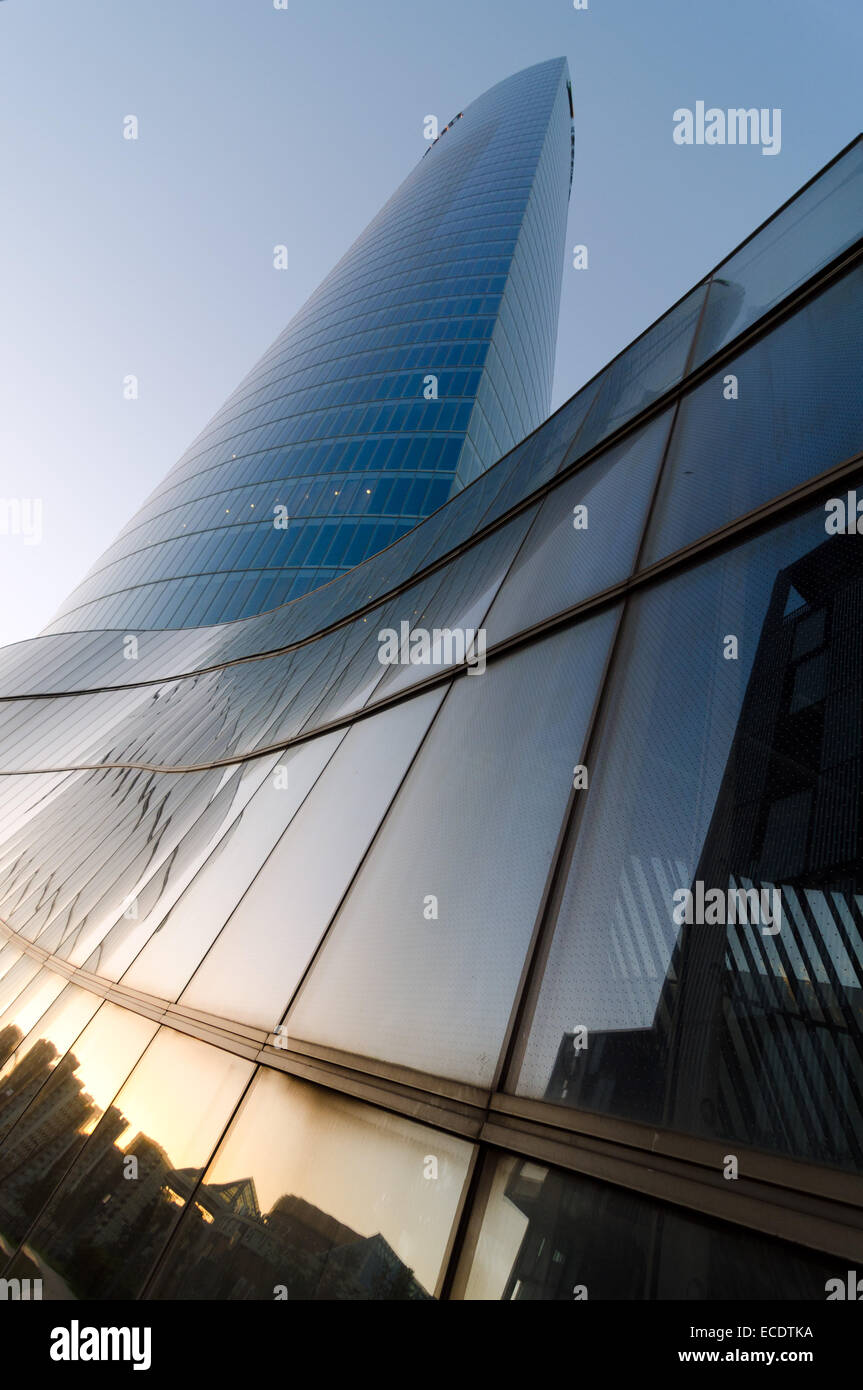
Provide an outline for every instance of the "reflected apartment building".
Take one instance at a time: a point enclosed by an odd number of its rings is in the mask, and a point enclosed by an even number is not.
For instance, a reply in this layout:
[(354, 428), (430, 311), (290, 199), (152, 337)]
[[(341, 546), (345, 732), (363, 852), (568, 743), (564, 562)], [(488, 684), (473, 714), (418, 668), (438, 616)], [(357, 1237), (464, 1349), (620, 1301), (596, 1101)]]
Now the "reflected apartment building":
[[(825, 1284), (863, 1259), (861, 759), (863, 572), (860, 535), (830, 530), (830, 498), (863, 497), (863, 139), (857, 140), (549, 419), (548, 408), (573, 152), (572, 93), (562, 59), (511, 76), (462, 111), (41, 634), (0, 653), (0, 1251), (5, 1279), (42, 1279), (46, 1299), (330, 1300), (826, 1298)], [(782, 922), (678, 923), (674, 895), (697, 886), (780, 891)], [(385, 663), (381, 635), (404, 625), (430, 640)], [(485, 669), (443, 634), (484, 631)]]

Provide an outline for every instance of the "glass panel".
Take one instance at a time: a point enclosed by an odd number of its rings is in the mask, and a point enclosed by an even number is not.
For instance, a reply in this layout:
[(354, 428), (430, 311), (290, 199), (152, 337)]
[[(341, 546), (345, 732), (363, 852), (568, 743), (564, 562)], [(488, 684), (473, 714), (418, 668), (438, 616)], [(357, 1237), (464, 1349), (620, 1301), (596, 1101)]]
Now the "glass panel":
[(464, 1141), (266, 1069), (261, 1069), (185, 1216), (151, 1296), (162, 1299), (256, 1299), (385, 1300), (429, 1299), (437, 1291), (449, 1238), (466, 1180), (471, 1146)]
[(406, 771), (420, 741), (445, 695), (441, 688), (354, 725), (289, 828), (254, 879), (227, 926), (180, 999), (188, 1007), (222, 1015), (272, 1031), (278, 1023), (310, 959)]
[(694, 365), (700, 365), (863, 235), (863, 140), (857, 144), (716, 271), (711, 286), (707, 309), (699, 331)]
[(14, 940), (7, 940), (5, 945), (0, 948), (0, 981), (8, 974), (12, 967), (22, 956), (22, 950), (15, 944)]
[(454, 684), (341, 911), (288, 1020), (289, 1035), (467, 1082), (487, 1083), (493, 1072), (583, 741), (583, 736), (616, 615), (608, 612), (491, 665), (481, 676), (466, 675)]
[(90, 954), (94, 939), (107, 932), (139, 890), (143, 904), (158, 886), (157, 872), (199, 818), (222, 777), (218, 771), (177, 776), (127, 770), (90, 775), (69, 782), (66, 793), (53, 801), (28, 827), (26, 847), (4, 877), (11, 896), (20, 899), (8, 913), (8, 920), (19, 923), (20, 930), (44, 948), (79, 963), (77, 945), (84, 937), (83, 958)]
[[(863, 448), (863, 391), (860, 384), (859, 341), (863, 302), (863, 268), (858, 268), (711, 377), (682, 401), (644, 554), (645, 566), (851, 456)], [(737, 399), (726, 399), (726, 393), (735, 389), (728, 376), (737, 378)]]
[(207, 805), (201, 806), (201, 797), (197, 798), (200, 814), (158, 873), (154, 872), (125, 908), (122, 916), (84, 963), (85, 970), (116, 980), (142, 947), (161, 926), (190, 883), (217, 850), (222, 838), (232, 833), (252, 797), (271, 776), (279, 758), (277, 754), (224, 769), (222, 784)]
[(683, 374), (705, 293), (704, 285), (697, 287), (609, 365), (601, 375), (596, 401), (567, 456), (567, 462), (580, 456), (646, 408), (680, 380)]
[[(435, 576), (403, 594), (389, 610), (393, 646), (398, 642), (397, 661), (383, 669), (386, 673), (375, 693), (375, 699), (390, 696), (420, 679), (462, 663), (467, 655), (468, 665), (481, 661), (485, 650), (480, 635), (485, 617), (510, 563), (536, 512), (529, 509), (459, 557), (444, 570), (441, 577)], [(384, 653), (380, 628), (376, 635), (379, 655)]]
[[(863, 1167), (863, 1019), (860, 1008), (863, 956), (860, 709), (863, 699), (863, 536), (827, 535), (823, 506), (630, 601), (588, 795), (518, 1088), (528, 1095), (852, 1168)], [(797, 704), (798, 674), (820, 637), (824, 665), (818, 698)]]
[(26, 988), (35, 978), (40, 970), (40, 962), (28, 956), (21, 956), (0, 981), (0, 1010), (5, 1011), (15, 1002)]
[(0, 1017), (0, 1049), (5, 1038), (9, 1039), (12, 1033), (17, 1032), (20, 1038), (32, 1028), (41, 1016), (60, 994), (67, 982), (63, 977), (51, 970), (43, 969), (20, 994), (14, 1002)]
[[(5, 1075), (0, 1110), (0, 1125), (7, 1134), (0, 1146), (0, 1246), (7, 1255), (15, 1248), (104, 1115), (111, 1114), (111, 1101), (157, 1030), (156, 1023), (114, 1005), (104, 1002), (93, 1020), (75, 1040), (71, 1051), (58, 1061), (61, 1040), (52, 1034), (36, 1043)], [(45, 1295), (58, 1287), (46, 1273)]]
[[(304, 730), (314, 729), (332, 721), (345, 719), (375, 697), (375, 691), (385, 670), (378, 661), (369, 641), (369, 629), (380, 625), (381, 617), (386, 611), (386, 605), (339, 630), (343, 648), (336, 663), (330, 668), (324, 679), (315, 678), (320, 700), (312, 710), (304, 726)], [(273, 728), (278, 729), (280, 720), (276, 719)], [(272, 730), (267, 730), (266, 740), (272, 736)]]
[(468, 1300), (544, 1301), (603, 1300), (732, 1300), (825, 1299), (825, 1281), (837, 1274), (838, 1260), (659, 1202), (643, 1195), (512, 1156), (499, 1157), (465, 1292)]
[[(0, 1108), (0, 1141), (4, 1138), (81, 1031), (91, 1020), (102, 1002), (101, 998), (73, 985), (68, 986), (25, 1037), (19, 1028), (5, 1029), (0, 1035), (0, 1094), (2, 1101)], [(23, 1065), (27, 1057), (31, 1059), (27, 1066)], [(2, 1086), (14, 1074), (15, 1079)]]
[[(324, 767), (345, 734), (336, 732), (288, 750), (274, 771), (223, 836), (199, 872), (122, 977), (124, 985), (174, 1001), (197, 968)], [(121, 961), (119, 951), (110, 964), (119, 970)], [(129, 942), (140, 946), (141, 938), (136, 937)]]
[(610, 450), (548, 496), (515, 561), (485, 623), (489, 646), (565, 609), (629, 575), (670, 420), (667, 412)]
[(134, 1298), (172, 1230), (254, 1068), (241, 1058), (163, 1028), (98, 1122), (88, 1124), (89, 1138), (10, 1266), (11, 1277), (43, 1279), (45, 1298)]
[(596, 394), (598, 383), (591, 382), (568, 401), (519, 449), (517, 461), (508, 478), (481, 519), (481, 524), (485, 526), (538, 488), (559, 470), (568, 446), (574, 439), (586, 416)]

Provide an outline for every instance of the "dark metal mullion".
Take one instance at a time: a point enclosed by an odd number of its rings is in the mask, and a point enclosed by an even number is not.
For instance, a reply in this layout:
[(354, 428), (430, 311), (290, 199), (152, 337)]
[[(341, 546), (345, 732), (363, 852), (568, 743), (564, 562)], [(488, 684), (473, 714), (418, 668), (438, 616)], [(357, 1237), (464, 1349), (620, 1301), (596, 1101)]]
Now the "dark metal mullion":
[(477, 1145), (477, 1157), (465, 1201), (454, 1233), (440, 1288), (439, 1297), (442, 1301), (462, 1300), (486, 1214), (496, 1171), (503, 1152), (485, 1144)]
[(440, 1263), (434, 1292), (434, 1296), (440, 1301), (450, 1301), (453, 1281), (460, 1262), (465, 1233), (468, 1228), (476, 1229), (477, 1200), (479, 1196), (479, 1216), (484, 1212), (490, 1183), (488, 1177), (488, 1152), (483, 1146), (475, 1144), (472, 1150), (458, 1205), (450, 1226), (447, 1245)]

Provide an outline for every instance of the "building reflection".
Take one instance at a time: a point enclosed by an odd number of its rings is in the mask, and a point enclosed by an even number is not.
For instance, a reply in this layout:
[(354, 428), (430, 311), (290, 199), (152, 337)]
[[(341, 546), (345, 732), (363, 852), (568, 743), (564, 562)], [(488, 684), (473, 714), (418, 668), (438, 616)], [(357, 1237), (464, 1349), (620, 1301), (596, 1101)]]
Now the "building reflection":
[(512, 1166), (491, 1202), (486, 1219), (493, 1228), (512, 1207), (525, 1219), (524, 1231), (510, 1264), (491, 1269), (495, 1285), (477, 1291), (477, 1295), (517, 1301), (777, 1299), (823, 1300), (825, 1280), (832, 1274), (829, 1260), (665, 1205), (621, 1188), (520, 1160), (504, 1159), (501, 1163)]
[[(863, 536), (832, 536), (779, 572), (775, 582), (715, 806), (691, 886), (781, 890), (781, 931), (765, 935), (759, 925), (691, 925), (681, 928), (658, 997), (651, 1026), (593, 1033), (580, 1051), (574, 1030), (561, 1040), (546, 1095), (549, 1100), (799, 1156), (803, 1154), (847, 1168), (863, 1163), (863, 892), (861, 831), (863, 806), (860, 711), (863, 702)], [(636, 860), (622, 897), (630, 903), (625, 945), (630, 959), (650, 936), (647, 923), (670, 919), (671, 903), (646, 885), (659, 879), (683, 888), (670, 863), (652, 876)]]
[[(169, 1290), (159, 1287), (159, 1297), (203, 1299), (272, 1299), (281, 1285), (289, 1299), (352, 1300), (410, 1300), (431, 1298), (380, 1233), (366, 1238), (297, 1195), (281, 1195), (266, 1214), (260, 1211), (252, 1177), (232, 1182), (200, 1185), (180, 1234), (181, 1274)], [(170, 1176), (168, 1184), (179, 1200), (188, 1200), (197, 1175), (187, 1170)]]
[[(79, 1154), (73, 1173), (60, 1192), (56, 1220), (42, 1221), (25, 1257), (39, 1273), (44, 1266), (68, 1281), (71, 1296), (120, 1299), (138, 1296), (141, 1270), (153, 1266), (175, 1226), (179, 1208), (188, 1208), (178, 1234), (180, 1277), (168, 1297), (206, 1299), (427, 1299), (431, 1297), (380, 1233), (365, 1237), (295, 1194), (281, 1194), (268, 1211), (261, 1211), (252, 1175), (225, 1182), (201, 1183), (202, 1168), (174, 1168), (168, 1154), (154, 1138), (140, 1132), (122, 1149), (117, 1142), (129, 1126), (124, 1113), (114, 1104), (102, 1112), (87, 1091), (74, 1052), (58, 1060), (55, 1045), (45, 1039), (37, 1041), (4, 1079), (0, 1093), (0, 1130), (12, 1132), (0, 1146), (0, 1240), (7, 1251), (20, 1244)], [(22, 1040), (20, 1029), (0, 1030), (0, 1059), (6, 1063)]]

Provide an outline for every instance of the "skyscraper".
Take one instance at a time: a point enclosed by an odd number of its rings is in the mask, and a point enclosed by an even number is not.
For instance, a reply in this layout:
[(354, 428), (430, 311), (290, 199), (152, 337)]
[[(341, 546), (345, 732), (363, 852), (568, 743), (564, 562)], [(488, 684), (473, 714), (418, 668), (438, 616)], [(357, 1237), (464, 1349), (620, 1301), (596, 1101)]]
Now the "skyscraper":
[(549, 412), (573, 145), (571, 92), (565, 59), (555, 59), (514, 74), (471, 104), (442, 130), (407, 178), (64, 604), (49, 630), (116, 627), (167, 628), (221, 622), (268, 610), (330, 580), (392, 543), (536, 428)]

